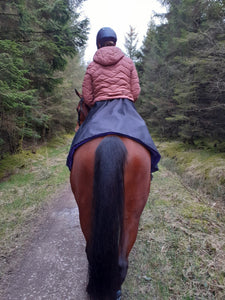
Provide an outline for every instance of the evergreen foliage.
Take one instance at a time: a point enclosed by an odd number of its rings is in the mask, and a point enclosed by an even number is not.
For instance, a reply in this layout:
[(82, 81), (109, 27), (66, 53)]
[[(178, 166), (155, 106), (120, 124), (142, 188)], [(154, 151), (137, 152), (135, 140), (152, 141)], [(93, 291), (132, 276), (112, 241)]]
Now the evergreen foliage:
[(59, 96), (58, 86), (63, 83), (63, 77), (58, 76), (60, 71), (62, 76), (68, 60), (75, 56), (79, 57), (79, 53), (85, 45), (87, 39), (88, 21), (87, 19), (80, 20), (78, 9), (84, 0), (12, 0), (0, 2), (0, 118), (0, 146), (1, 152), (9, 151), (14, 152), (22, 149), (24, 139), (30, 139), (35, 140), (39, 138), (46, 138), (49, 132), (53, 132), (57, 113), (58, 123), (64, 123), (60, 120), (64, 117), (64, 113), (52, 108), (59, 107), (59, 103), (64, 101)]
[(178, 138), (189, 143), (194, 143), (198, 140), (209, 140), (224, 148), (225, 128), (225, 2), (217, 0), (168, 0), (163, 2), (169, 10), (163, 17), (163, 23), (157, 26), (152, 22), (149, 26), (142, 50), (142, 64), (143, 71), (141, 75), (142, 93), (140, 111), (147, 120), (151, 130), (159, 136), (170, 138)]
[(128, 57), (135, 61), (137, 59), (138, 53), (137, 46), (138, 40), (137, 38), (138, 36), (136, 32), (134, 27), (130, 26), (130, 28), (129, 32), (126, 33), (125, 39), (125, 43), (124, 45), (127, 52)]

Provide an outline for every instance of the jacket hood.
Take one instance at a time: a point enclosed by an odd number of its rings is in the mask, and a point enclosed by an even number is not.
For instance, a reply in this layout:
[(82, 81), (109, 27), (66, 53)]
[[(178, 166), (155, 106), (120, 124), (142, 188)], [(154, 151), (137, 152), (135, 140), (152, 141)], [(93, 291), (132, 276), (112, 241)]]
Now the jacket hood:
[(97, 50), (94, 56), (93, 60), (97, 63), (104, 66), (108, 66), (116, 64), (116, 63), (124, 57), (124, 54), (118, 47), (114, 46), (105, 46), (107, 47), (103, 47)]

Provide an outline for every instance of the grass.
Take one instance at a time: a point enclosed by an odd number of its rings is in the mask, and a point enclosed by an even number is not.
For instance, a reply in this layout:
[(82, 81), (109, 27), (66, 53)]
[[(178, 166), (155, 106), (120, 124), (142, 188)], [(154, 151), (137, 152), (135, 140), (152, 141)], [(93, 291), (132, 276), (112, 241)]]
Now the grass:
[(138, 299), (142, 300), (159, 299), (178, 299), (182, 300), (193, 299), (214, 299), (219, 300), (225, 299), (225, 220), (224, 207), (212, 201), (210, 197), (200, 193), (196, 189), (186, 188), (180, 176), (170, 171), (161, 163), (159, 172), (155, 173), (151, 188), (149, 200), (142, 216), (137, 240), (130, 256), (130, 265), (127, 278), (123, 288), (124, 299)]
[(8, 157), (2, 162), (0, 172), (3, 176), (11, 174), (12, 175), (0, 183), (0, 272), (0, 276), (7, 264), (7, 257), (17, 248), (21, 246), (29, 235), (31, 221), (40, 213), (43, 206), (50, 198), (52, 198), (65, 182), (68, 182), (69, 172), (65, 164), (72, 136), (64, 136), (53, 140), (47, 145), (40, 147), (35, 154), (26, 151), (12, 157)]
[(204, 193), (209, 195), (212, 200), (221, 201), (225, 201), (225, 153), (217, 153), (210, 150), (201, 150), (192, 148), (188, 145), (182, 143), (176, 142), (163, 142), (159, 147), (162, 154), (164, 158), (163, 161), (163, 165), (167, 167), (168, 169), (177, 173), (181, 176), (185, 185)]

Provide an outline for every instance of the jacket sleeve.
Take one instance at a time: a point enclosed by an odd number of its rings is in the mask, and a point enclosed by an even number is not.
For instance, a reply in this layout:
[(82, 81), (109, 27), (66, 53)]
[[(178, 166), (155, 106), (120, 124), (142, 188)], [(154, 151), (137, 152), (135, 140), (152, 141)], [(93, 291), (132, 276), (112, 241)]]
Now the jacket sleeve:
[(85, 74), (82, 86), (82, 95), (84, 99), (84, 102), (90, 107), (94, 105), (94, 98), (93, 93), (92, 78), (87, 68), (87, 70)]
[(131, 79), (131, 90), (134, 100), (135, 101), (136, 101), (139, 95), (141, 90), (140, 88), (139, 79), (137, 71), (133, 62), (132, 62)]

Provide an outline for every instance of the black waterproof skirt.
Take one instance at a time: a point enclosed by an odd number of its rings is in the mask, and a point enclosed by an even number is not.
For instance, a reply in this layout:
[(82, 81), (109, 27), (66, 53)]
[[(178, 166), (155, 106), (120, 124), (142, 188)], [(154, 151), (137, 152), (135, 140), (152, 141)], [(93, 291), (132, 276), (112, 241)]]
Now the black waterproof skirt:
[(77, 148), (89, 141), (96, 138), (114, 134), (132, 139), (141, 144), (151, 153), (151, 173), (159, 170), (157, 165), (161, 157), (152, 139), (145, 122), (138, 113), (133, 102), (127, 99), (113, 99), (115, 100), (100, 101), (95, 103), (84, 122), (80, 127), (73, 140), (71, 146), (67, 159), (67, 167), (71, 170), (73, 162), (73, 155)]

